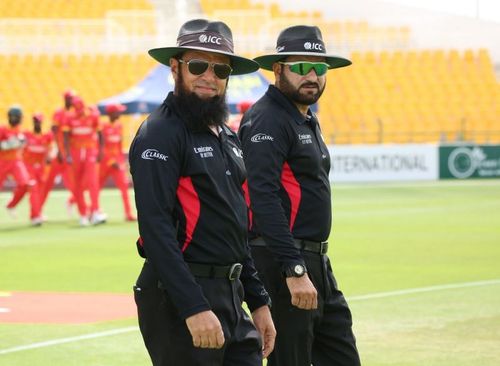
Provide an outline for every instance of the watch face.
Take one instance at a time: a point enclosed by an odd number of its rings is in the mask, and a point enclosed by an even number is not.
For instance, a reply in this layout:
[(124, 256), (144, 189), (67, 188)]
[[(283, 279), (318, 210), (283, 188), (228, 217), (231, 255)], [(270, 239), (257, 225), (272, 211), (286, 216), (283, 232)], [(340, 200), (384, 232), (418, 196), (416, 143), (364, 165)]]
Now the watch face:
[(304, 267), (301, 265), (296, 265), (294, 268), (294, 272), (299, 276), (303, 275), (304, 273)]

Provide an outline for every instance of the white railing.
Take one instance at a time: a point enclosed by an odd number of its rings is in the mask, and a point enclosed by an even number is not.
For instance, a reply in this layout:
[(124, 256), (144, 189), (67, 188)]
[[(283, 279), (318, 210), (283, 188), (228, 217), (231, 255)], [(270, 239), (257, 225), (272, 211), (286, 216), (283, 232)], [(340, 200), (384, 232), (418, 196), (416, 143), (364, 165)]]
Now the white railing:
[(141, 52), (157, 43), (158, 34), (161, 34), (161, 26), (167, 23), (161, 18), (161, 13), (154, 11), (141, 11), (116, 10), (108, 12), (105, 18), (99, 19), (70, 19), (8, 18), (0, 19), (0, 53), (9, 54), (71, 53), (76, 54), (91, 53), (136, 53)]
[[(101, 19), (48, 19), (0, 18), (0, 54), (93, 54), (122, 53), (139, 54), (150, 48), (175, 44), (179, 28), (186, 20), (205, 15), (193, 13), (127, 10), (111, 10)], [(279, 31), (290, 25), (297, 24), (317, 24), (323, 31), (323, 36), (328, 50), (347, 55), (350, 51), (357, 50), (404, 49), (413, 46), (409, 32), (400, 31), (396, 28), (358, 24), (351, 27), (347, 23), (301, 18), (273, 18), (267, 10), (245, 11), (233, 10), (215, 11), (212, 17), (226, 22), (233, 31), (236, 52), (250, 54), (273, 51)]]

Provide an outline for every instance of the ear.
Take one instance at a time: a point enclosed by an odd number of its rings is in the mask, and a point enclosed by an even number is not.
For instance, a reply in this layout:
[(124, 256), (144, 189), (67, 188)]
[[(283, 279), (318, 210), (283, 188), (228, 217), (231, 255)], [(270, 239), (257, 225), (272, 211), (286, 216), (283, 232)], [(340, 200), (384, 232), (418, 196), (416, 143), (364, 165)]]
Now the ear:
[(275, 78), (276, 84), (279, 84), (281, 71), (283, 65), (282, 65), (277, 62), (276, 61), (273, 65), (273, 71)]
[(179, 66), (179, 62), (178, 60), (174, 58), (170, 58), (169, 62), (171, 70), (172, 75), (175, 82), (177, 82), (178, 78)]

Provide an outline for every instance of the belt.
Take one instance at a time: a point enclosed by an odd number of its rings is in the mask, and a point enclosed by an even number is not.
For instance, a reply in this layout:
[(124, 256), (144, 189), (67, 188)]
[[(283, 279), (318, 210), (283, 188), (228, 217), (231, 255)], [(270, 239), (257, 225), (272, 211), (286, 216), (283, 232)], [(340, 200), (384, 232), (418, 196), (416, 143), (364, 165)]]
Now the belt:
[[(328, 241), (321, 242), (313, 241), (302, 239), (295, 239), (294, 237), (293, 241), (294, 245), (297, 249), (315, 253), (323, 255), (328, 252)], [(250, 241), (249, 244), (250, 246), (263, 247), (268, 246), (262, 237), (258, 237)]]
[[(213, 278), (226, 278), (232, 281), (239, 279), (242, 271), (243, 265), (239, 263), (235, 263), (230, 265), (224, 266), (219, 266), (207, 264), (195, 263), (190, 262), (186, 262), (190, 270), (193, 275), (198, 277)], [(144, 261), (148, 264), (148, 258)]]
[(231, 281), (239, 279), (240, 275), (242, 271), (243, 265), (239, 263), (235, 263), (231, 265), (225, 266), (218, 266), (206, 264), (194, 263), (186, 262), (191, 272), (194, 276), (210, 278), (226, 278)]

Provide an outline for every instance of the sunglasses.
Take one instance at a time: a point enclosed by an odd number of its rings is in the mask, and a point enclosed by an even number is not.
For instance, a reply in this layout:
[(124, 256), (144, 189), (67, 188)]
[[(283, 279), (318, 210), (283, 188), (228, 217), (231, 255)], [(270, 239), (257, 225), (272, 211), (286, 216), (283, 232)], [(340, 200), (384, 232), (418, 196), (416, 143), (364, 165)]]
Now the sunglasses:
[(325, 75), (328, 70), (329, 66), (327, 63), (321, 62), (312, 62), (300, 61), (296, 62), (278, 62), (284, 65), (288, 65), (291, 71), (302, 76), (307, 75), (313, 68), (317, 76)]
[(194, 59), (187, 61), (180, 59), (178, 61), (187, 65), (190, 73), (194, 75), (201, 75), (206, 72), (209, 66), (211, 67), (215, 75), (220, 79), (227, 79), (233, 70), (230, 65), (221, 63), (212, 63), (204, 60)]

